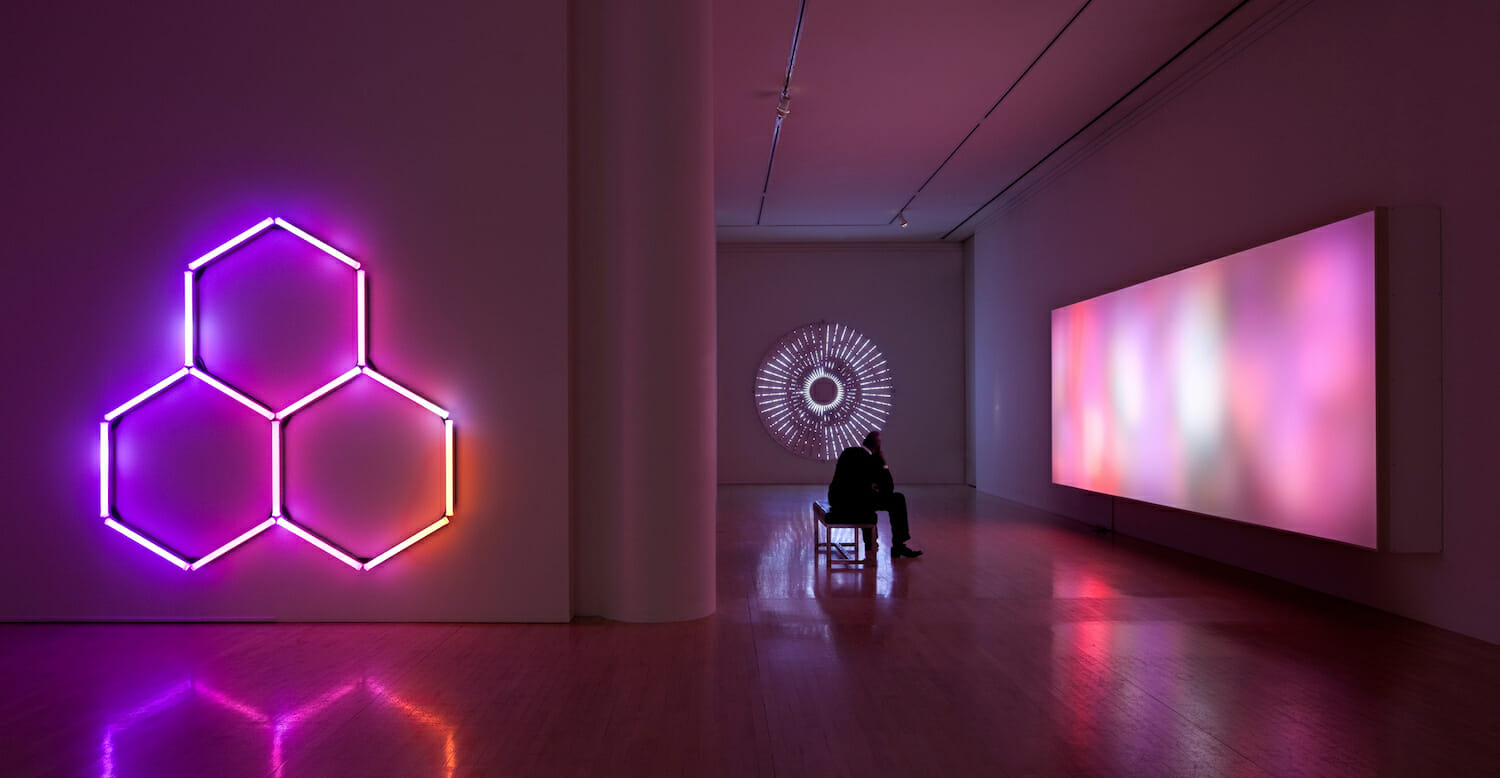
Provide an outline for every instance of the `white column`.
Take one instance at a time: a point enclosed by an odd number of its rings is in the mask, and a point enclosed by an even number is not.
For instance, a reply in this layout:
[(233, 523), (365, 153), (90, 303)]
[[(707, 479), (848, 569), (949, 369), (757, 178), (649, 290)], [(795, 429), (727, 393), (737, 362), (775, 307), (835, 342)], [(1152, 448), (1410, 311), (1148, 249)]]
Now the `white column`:
[(674, 621), (708, 616), (715, 608), (716, 386), (715, 256), (713, 211), (711, 4), (695, 0), (573, 0), (570, 9), (571, 220), (572, 334), (572, 490), (574, 613), (628, 621)]

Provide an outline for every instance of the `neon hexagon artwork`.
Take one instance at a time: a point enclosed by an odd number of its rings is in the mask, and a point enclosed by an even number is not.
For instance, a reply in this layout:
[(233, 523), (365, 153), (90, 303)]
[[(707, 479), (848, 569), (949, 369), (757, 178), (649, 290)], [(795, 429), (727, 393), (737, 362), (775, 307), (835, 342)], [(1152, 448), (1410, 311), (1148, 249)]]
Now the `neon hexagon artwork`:
[(847, 447), (856, 445), (868, 431), (883, 429), (892, 408), (893, 385), (890, 367), (878, 348), (865, 336), (843, 324), (819, 322), (797, 328), (781, 337), (768, 351), (756, 374), (753, 393), (758, 415), (768, 434), (787, 450), (810, 459), (832, 461)]
[[(183, 283), (184, 307), (182, 367), (107, 413), (99, 427), (100, 487), (100, 515), (106, 525), (183, 570), (197, 570), (273, 527), (280, 527), (357, 571), (373, 569), (450, 523), (454, 513), (454, 428), (448, 411), (374, 368), (367, 356), (367, 277), (359, 262), (283, 219), (269, 217), (188, 264)], [(435, 418), (441, 429), (445, 461), (443, 515), (373, 557), (356, 557), (332, 539), (292, 519), (286, 512), (283, 490), (285, 424), (295, 414), (354, 379), (364, 377)], [(199, 352), (197, 287), (203, 268), (272, 230), (284, 230), (352, 270), (356, 297), (354, 330), (356, 343), (355, 364), (279, 409), (222, 380), (207, 369)], [(176, 384), (195, 379), (260, 416), (267, 422), (270, 465), (268, 514), (244, 532), (200, 556), (191, 556), (148, 534), (119, 515), (115, 502), (113, 458), (117, 428), (121, 419)]]

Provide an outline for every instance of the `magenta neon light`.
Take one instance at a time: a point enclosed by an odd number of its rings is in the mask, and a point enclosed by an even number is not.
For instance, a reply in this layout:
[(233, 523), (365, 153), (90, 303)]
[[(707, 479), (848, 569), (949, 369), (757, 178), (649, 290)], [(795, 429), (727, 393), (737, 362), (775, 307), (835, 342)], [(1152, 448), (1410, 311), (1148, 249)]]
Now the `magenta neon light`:
[(277, 417), (273, 412), (251, 399), (220, 381), (207, 372), (191, 367), (190, 372), (195, 377), (269, 420)]
[(110, 442), (110, 422), (101, 422), (100, 427), (99, 455), (100, 463), (100, 518), (107, 518), (111, 516), (110, 503), (110, 460), (109, 456)]
[(362, 373), (360, 367), (353, 367), (338, 377), (293, 403), (286, 408), (274, 414), (274, 419), (284, 419), (303, 407), (332, 391)]
[(106, 414), (104, 418), (106, 422), (112, 421), (156, 394), (171, 386), (189, 373), (189, 368), (183, 367), (158, 383)]
[(192, 563), (190, 569), (195, 570), (200, 569), (219, 557), (240, 545), (274, 525), (276, 519), (269, 518), (258, 525)]
[(273, 224), (275, 220), (271, 218), (266, 218), (249, 229), (233, 238), (188, 265), (189, 270), (196, 270), (216, 258), (228, 252), (262, 232)]
[[(354, 569), (371, 569), (450, 523), (454, 510), (454, 432), (448, 411), (368, 366), (368, 280), (358, 261), (282, 218), (267, 218), (191, 262), (183, 278), (183, 367), (106, 414), (100, 428), (100, 512), (107, 525), (182, 569), (199, 569), (273, 526), (280, 526)], [(439, 417), (444, 423), (445, 461), (445, 516), (365, 564), (317, 535), (282, 516), (282, 465), (285, 419), (363, 373)], [(355, 270), (357, 302), (357, 363), (342, 374), (276, 413), (197, 365), (196, 283), (198, 270), (274, 227), (282, 228)], [(120, 417), (190, 375), (261, 416), (271, 421), (271, 516), (244, 533), (191, 563), (124, 524), (113, 514), (111, 472), (112, 424)]]
[(436, 405), (369, 367), (363, 367), (362, 372), (384, 385), (425, 408), (444, 420), (450, 416), (446, 410)]
[(171, 552), (112, 518), (105, 518), (105, 524), (112, 528), (166, 560), (184, 570), (190, 569), (190, 564)]
[(363, 569), (370, 570), (414, 544), (425, 538), (450, 523), (450, 519), (445, 516), (364, 564)]
[(194, 337), (195, 333), (194, 318), (194, 271), (185, 271), (184, 276), (184, 288), (185, 310), (183, 330), (184, 338), (184, 366), (191, 367), (195, 364), (195, 348)]
[(326, 243), (295, 226), (280, 217), (274, 219), (274, 223), (299, 237), (356, 270), (360, 269), (360, 263)]
[(281, 517), (281, 472), (282, 424), (279, 419), (272, 419), (271, 426), (271, 518), (275, 519)]
[(357, 331), (357, 366), (361, 368), (365, 367), (367, 363), (367, 318), (366, 314), (367, 296), (367, 280), (365, 271), (361, 269), (356, 271), (357, 301), (356, 327)]
[(290, 531), (295, 535), (299, 537), (354, 569), (362, 569), (362, 565), (358, 560), (294, 523), (282, 516), (275, 519), (276, 524)]

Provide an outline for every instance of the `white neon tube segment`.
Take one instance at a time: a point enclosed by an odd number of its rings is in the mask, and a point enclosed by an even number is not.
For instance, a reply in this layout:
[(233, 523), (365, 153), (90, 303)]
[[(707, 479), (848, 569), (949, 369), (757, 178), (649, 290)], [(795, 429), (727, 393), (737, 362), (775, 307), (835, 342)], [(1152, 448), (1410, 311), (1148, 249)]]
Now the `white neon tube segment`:
[(337, 388), (348, 381), (359, 375), (361, 371), (361, 367), (354, 367), (341, 375), (275, 414), (274, 418), (283, 419), (305, 406)]
[(450, 415), (447, 411), (414, 393), (369, 367), (363, 367), (363, 372), (381, 383), (427, 409), (443, 419), (447, 419)]
[(189, 567), (194, 570), (200, 569), (222, 555), (242, 544), (251, 538), (259, 534), (275, 524), (275, 519), (268, 518), (260, 524), (192, 563)]
[(184, 288), (185, 310), (183, 331), (184, 337), (184, 366), (190, 367), (194, 366), (194, 354), (195, 350), (194, 335), (194, 294), (193, 271), (185, 271), (184, 276)]
[(437, 521), (390, 549), (364, 564), (363, 569), (370, 570), (450, 523), (450, 519), (446, 516)]
[(277, 216), (273, 221), (278, 225), (294, 234), (356, 270), (360, 269), (360, 263), (331, 246)]
[(112, 421), (131, 409), (163, 390), (167, 388), (189, 373), (189, 368), (184, 367), (105, 415), (105, 422)]
[(275, 414), (268, 409), (260, 405), (251, 399), (223, 383), (206, 372), (193, 368), (188, 371), (195, 377), (201, 380), (269, 420), (275, 418)]
[(362, 569), (361, 563), (357, 560), (283, 517), (279, 517), (275, 519), (276, 524), (290, 531), (294, 534), (354, 569)]
[(454, 434), (453, 421), (449, 419), (444, 419), (445, 433), (446, 473), (446, 508), (445, 517), (451, 517), (454, 513)]
[(272, 484), (271, 497), (271, 517), (275, 519), (281, 517), (281, 432), (279, 420), (272, 420), (271, 427), (271, 480)]
[(367, 316), (366, 312), (367, 298), (367, 284), (366, 273), (362, 269), (356, 271), (357, 295), (357, 366), (362, 367), (366, 366), (367, 360)]
[(254, 226), (204, 255), (188, 265), (189, 270), (195, 270), (253, 237), (272, 225), (275, 221), (271, 218), (266, 218)]
[(100, 465), (100, 518), (107, 518), (111, 517), (109, 486), (110, 477), (109, 466), (109, 422), (101, 422), (100, 427), (99, 455)]
[(167, 550), (127, 527), (111, 518), (106, 518), (105, 524), (112, 528), (183, 570), (188, 570), (191, 565)]

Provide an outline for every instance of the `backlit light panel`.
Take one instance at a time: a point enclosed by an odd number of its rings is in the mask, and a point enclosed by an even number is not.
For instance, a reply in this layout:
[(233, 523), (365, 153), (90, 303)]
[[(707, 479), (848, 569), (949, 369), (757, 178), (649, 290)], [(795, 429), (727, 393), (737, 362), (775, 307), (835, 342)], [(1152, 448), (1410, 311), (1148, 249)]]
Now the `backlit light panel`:
[(1052, 311), (1052, 479), (1056, 483), (1372, 548), (1377, 542), (1375, 213), (1371, 212)]

